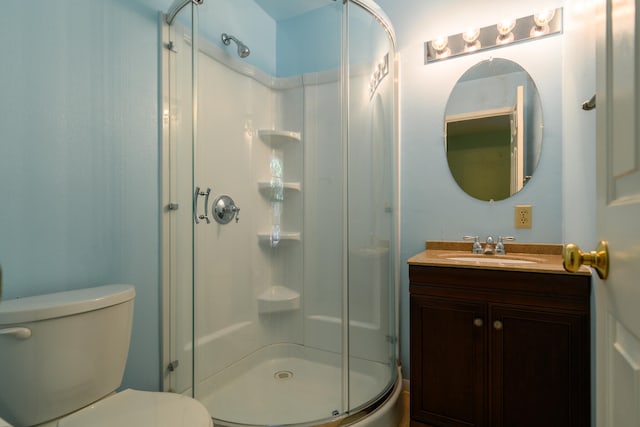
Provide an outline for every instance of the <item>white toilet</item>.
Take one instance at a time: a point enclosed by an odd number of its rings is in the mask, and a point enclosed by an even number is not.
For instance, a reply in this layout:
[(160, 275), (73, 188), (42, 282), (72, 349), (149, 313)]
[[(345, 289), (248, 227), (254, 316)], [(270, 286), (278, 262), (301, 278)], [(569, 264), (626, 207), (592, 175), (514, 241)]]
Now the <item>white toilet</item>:
[(135, 291), (131, 285), (106, 285), (98, 287), (2, 301), (0, 305), (0, 417), (16, 427), (34, 426), (61, 427), (212, 427), (213, 423), (207, 409), (195, 400), (179, 394), (128, 390), (114, 393), (121, 383), (128, 353), (132, 322)]

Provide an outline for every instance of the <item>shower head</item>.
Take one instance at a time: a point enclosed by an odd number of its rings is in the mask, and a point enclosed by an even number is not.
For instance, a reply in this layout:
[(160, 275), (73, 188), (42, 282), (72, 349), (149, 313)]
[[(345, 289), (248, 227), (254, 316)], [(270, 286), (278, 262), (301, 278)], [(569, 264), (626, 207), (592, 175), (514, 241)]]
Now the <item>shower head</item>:
[(228, 46), (232, 40), (237, 44), (237, 52), (238, 56), (242, 58), (246, 58), (250, 53), (250, 49), (243, 43), (235, 37), (231, 35), (225, 33), (221, 33), (221, 39), (224, 45)]

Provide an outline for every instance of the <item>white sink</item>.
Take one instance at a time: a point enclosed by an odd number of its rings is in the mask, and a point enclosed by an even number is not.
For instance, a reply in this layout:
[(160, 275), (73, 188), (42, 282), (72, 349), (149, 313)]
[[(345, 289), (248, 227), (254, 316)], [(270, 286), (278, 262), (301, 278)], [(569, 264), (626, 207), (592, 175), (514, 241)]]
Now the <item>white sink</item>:
[(446, 259), (454, 261), (472, 262), (492, 264), (536, 264), (536, 261), (510, 258), (504, 258), (497, 256), (487, 255), (489, 256), (461, 256), (447, 257)]

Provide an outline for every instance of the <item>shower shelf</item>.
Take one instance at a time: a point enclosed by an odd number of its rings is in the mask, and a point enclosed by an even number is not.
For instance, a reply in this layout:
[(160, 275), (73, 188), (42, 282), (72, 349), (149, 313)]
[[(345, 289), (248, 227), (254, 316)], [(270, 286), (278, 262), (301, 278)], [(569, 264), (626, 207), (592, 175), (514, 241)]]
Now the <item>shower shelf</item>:
[[(280, 232), (280, 241), (301, 241), (301, 232)], [(270, 242), (271, 234), (270, 232), (258, 232), (258, 240), (261, 242)]]
[(260, 314), (273, 313), (300, 309), (300, 294), (297, 292), (286, 287), (277, 285), (275, 286), (271, 286), (258, 296), (258, 310)]
[(260, 138), (264, 143), (274, 147), (280, 146), (293, 143), (300, 142), (301, 140), (301, 133), (293, 131), (275, 130), (261, 129), (257, 131)]
[[(301, 183), (299, 182), (284, 182), (283, 185), (285, 190), (288, 190), (301, 191)], [(258, 182), (258, 189), (261, 191), (267, 191), (271, 189), (271, 183), (267, 181), (262, 181)]]

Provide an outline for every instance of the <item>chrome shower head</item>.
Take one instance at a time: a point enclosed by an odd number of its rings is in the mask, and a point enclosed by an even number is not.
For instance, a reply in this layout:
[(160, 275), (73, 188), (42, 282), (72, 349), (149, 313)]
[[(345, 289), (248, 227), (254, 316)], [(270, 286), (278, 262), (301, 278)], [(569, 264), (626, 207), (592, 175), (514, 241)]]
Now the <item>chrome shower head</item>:
[(228, 46), (232, 40), (237, 44), (237, 52), (238, 56), (242, 58), (246, 58), (250, 53), (250, 49), (243, 43), (235, 37), (231, 35), (225, 33), (221, 33), (221, 39), (224, 45)]
[(245, 58), (250, 55), (250, 50), (247, 46), (242, 43), (239, 42), (238, 45), (238, 54), (241, 58)]

